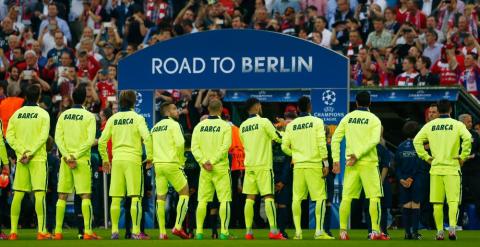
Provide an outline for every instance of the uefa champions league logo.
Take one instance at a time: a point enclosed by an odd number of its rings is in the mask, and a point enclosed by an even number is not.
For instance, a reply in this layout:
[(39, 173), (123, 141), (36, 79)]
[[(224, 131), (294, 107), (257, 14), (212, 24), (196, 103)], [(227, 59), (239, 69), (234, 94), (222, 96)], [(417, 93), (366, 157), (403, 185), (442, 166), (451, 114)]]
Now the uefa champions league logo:
[(336, 101), (336, 93), (334, 91), (330, 90), (327, 90), (323, 92), (322, 96), (322, 100), (325, 105), (330, 106), (334, 105), (334, 104)]
[(137, 100), (136, 101), (135, 108), (138, 108), (143, 102), (143, 97), (141, 93), (137, 92), (136, 91), (136, 96)]

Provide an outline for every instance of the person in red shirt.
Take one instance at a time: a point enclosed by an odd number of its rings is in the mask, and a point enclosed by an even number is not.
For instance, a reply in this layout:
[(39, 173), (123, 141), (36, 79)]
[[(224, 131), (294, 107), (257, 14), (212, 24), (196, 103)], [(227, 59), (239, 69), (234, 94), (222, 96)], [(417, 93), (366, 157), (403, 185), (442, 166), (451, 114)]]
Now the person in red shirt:
[(98, 91), (101, 104), (101, 109), (107, 108), (108, 102), (113, 101), (115, 101), (115, 97), (117, 92), (116, 87), (116, 83), (108, 77), (108, 70), (104, 69), (103, 69), (101, 70), (100, 70), (97, 76), (97, 81), (96, 86)]
[(404, 72), (397, 76), (395, 82), (397, 86), (413, 86), (415, 82), (416, 77), (420, 74), (415, 70), (416, 58), (412, 56), (408, 56), (403, 60), (402, 64), (403, 70)]
[(90, 55), (85, 51), (80, 51), (78, 54), (78, 69), (77, 73), (80, 79), (81, 78), (85, 78), (89, 80), (93, 80), (100, 69), (101, 67), (100, 63), (92, 56)]
[(405, 21), (410, 23), (415, 26), (417, 30), (422, 30), (426, 29), (426, 22), (427, 18), (425, 14), (418, 8), (418, 1), (414, 0), (408, 0), (407, 3), (407, 8), (408, 10), (406, 14)]
[(400, 0), (399, 3), (400, 7), (396, 10), (396, 19), (400, 26), (401, 25), (406, 21), (406, 19), (408, 13), (407, 4), (407, 0)]
[(24, 99), (18, 96), (21, 94), (21, 90), (18, 84), (13, 83), (8, 85), (7, 90), (7, 98), (4, 99), (0, 104), (0, 118), (3, 124), (2, 126), (3, 128), (2, 130), (4, 135), (6, 135), (6, 131), (8, 126), (8, 123), (10, 118), (15, 112), (17, 110), (22, 107), (23, 103), (24, 103)]
[(443, 47), (441, 53), (441, 59), (435, 62), (435, 63), (432, 67), (431, 72), (434, 74), (438, 74), (440, 78), (440, 86), (458, 85), (458, 71), (461, 71), (459, 62), (455, 56), (455, 50), (453, 45), (450, 44)]

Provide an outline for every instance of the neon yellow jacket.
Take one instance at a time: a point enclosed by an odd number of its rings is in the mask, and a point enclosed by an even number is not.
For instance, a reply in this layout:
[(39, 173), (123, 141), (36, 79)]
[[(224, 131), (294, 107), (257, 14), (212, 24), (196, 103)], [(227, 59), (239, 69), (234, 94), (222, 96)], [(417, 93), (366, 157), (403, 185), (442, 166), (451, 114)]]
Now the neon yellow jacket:
[[(460, 169), (458, 158), (465, 160), (470, 155), (472, 140), (471, 142), (472, 137), (470, 133), (467, 129), (464, 124), (445, 115), (441, 115), (441, 117), (427, 123), (420, 131), (414, 139), (413, 143), (419, 157), (424, 160), (433, 159), (430, 171), (430, 174), (439, 175), (459, 175)], [(432, 156), (430, 156), (424, 148), (424, 144), (428, 141)], [(460, 156), (460, 140), (462, 140)]]
[[(2, 138), (0, 142), (0, 160), (2, 165), (5, 165), (9, 163), (8, 156), (5, 145), (4, 137), (2, 132)], [(3, 129), (3, 125), (1, 119), (0, 122), (0, 129)], [(1, 164), (0, 166), (1, 168)]]
[(192, 153), (202, 168), (203, 169), (202, 165), (208, 161), (212, 164), (214, 170), (228, 170), (229, 168), (228, 152), (232, 141), (232, 132), (230, 124), (223, 120), (217, 116), (209, 116), (208, 118), (198, 124), (194, 129), (192, 136)]
[(240, 125), (240, 138), (245, 149), (245, 170), (268, 170), (272, 169), (273, 162), (272, 145), (272, 140), (281, 144), (281, 137), (271, 122), (266, 118), (262, 118), (257, 115), (252, 115)]
[(294, 164), (294, 168), (308, 168), (323, 167), (323, 160), (328, 158), (324, 125), (323, 121), (320, 118), (314, 117), (308, 114), (303, 114), (291, 122), (286, 126), (286, 130), (282, 137), (282, 149), (285, 154), (292, 156), (292, 160)]
[(153, 127), (151, 131), (153, 147), (153, 162), (156, 164), (162, 163), (163, 164), (172, 164), (183, 168), (184, 162), (184, 148), (185, 142), (181, 128), (180, 124), (176, 121), (171, 118), (165, 118), (159, 122)]
[(89, 161), (91, 157), (91, 148), (95, 140), (96, 128), (96, 120), (94, 115), (81, 106), (77, 105), (72, 108), (62, 113), (59, 118), (56, 126), (55, 137), (55, 141), (60, 152), (63, 156), (70, 157), (72, 154), (76, 160)]
[(15, 112), (10, 119), (7, 129), (7, 140), (9, 144), (16, 153), (18, 160), (27, 151), (27, 155), (33, 155), (31, 161), (47, 161), (46, 143), (48, 139), (50, 127), (50, 118), (47, 112), (36, 104), (29, 104), (22, 107)]
[(117, 160), (141, 162), (142, 154), (142, 139), (144, 144), (147, 158), (147, 160), (152, 160), (152, 143), (151, 136), (145, 121), (144, 117), (131, 110), (126, 111), (121, 111), (113, 115), (107, 122), (98, 143), (99, 152), (103, 161), (108, 161), (107, 147), (107, 143), (110, 138), (112, 139), (112, 145), (113, 161)]
[(381, 136), (381, 122), (377, 116), (370, 112), (369, 112), (367, 108), (359, 108), (345, 116), (337, 127), (331, 141), (332, 153), (333, 162), (340, 162), (340, 143), (345, 137), (346, 143), (346, 156), (353, 154), (357, 157), (357, 164), (364, 165), (371, 165), (378, 166), (378, 157), (376, 147), (379, 144)]

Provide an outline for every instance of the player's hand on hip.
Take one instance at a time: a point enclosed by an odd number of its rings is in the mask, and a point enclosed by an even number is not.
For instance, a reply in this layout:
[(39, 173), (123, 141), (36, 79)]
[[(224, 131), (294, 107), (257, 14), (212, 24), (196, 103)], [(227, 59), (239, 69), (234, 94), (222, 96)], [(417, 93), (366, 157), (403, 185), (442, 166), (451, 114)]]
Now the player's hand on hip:
[(284, 184), (281, 182), (279, 182), (275, 184), (275, 190), (276, 192), (280, 191), (284, 188)]
[(455, 158), (458, 160), (460, 166), (463, 166), (465, 161), (466, 160), (464, 160), (460, 157)]
[(333, 171), (334, 174), (339, 174), (341, 170), (340, 166), (340, 162), (334, 162), (332, 171)]

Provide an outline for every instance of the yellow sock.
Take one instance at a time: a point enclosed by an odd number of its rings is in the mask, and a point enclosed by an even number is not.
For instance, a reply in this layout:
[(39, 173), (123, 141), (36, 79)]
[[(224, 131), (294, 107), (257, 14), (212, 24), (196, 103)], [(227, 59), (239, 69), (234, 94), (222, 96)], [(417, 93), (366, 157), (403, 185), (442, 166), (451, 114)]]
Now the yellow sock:
[(317, 201), (316, 202), (315, 212), (316, 226), (316, 234), (320, 234), (323, 233), (323, 228), (325, 213), (326, 205), (326, 201), (324, 198), (323, 200)]
[(273, 198), (266, 198), (265, 201), (265, 209), (266, 215), (268, 219), (270, 227), (270, 231), (274, 233), (277, 233), (276, 214), (276, 208), (275, 203)]
[(18, 223), (19, 218), (21, 210), (21, 206), (23, 198), (25, 193), (20, 191), (15, 191), (14, 193), (13, 200), (11, 206), (11, 233), (17, 233)]
[(458, 207), (459, 203), (457, 202), (450, 202), (448, 203), (449, 211), (449, 223), (450, 229), (455, 229), (457, 225), (458, 215)]
[(63, 231), (62, 227), (63, 229), (64, 216), (66, 205), (66, 201), (61, 199), (60, 198), (57, 202), (56, 207), (56, 222), (55, 233), (62, 233)]
[(47, 232), (46, 227), (46, 218), (45, 220), (46, 214), (46, 204), (45, 197), (46, 193), (43, 191), (37, 191), (33, 194), (35, 194), (35, 209), (37, 216), (38, 228), (38, 232), (41, 233), (45, 233)]
[(349, 219), (351, 210), (351, 198), (342, 198), (342, 200), (340, 204), (339, 212), (340, 216), (339, 215), (340, 226), (340, 230), (347, 230), (348, 224)]
[(119, 227), (118, 229), (119, 224), (120, 212), (120, 206), (122, 199), (122, 198), (117, 197), (113, 197), (112, 199), (110, 211), (111, 217), (112, 229), (112, 233), (119, 233)]
[(443, 208), (443, 204), (441, 203), (436, 203), (434, 204), (433, 205), (433, 212), (435, 223), (438, 232), (443, 230), (443, 213), (444, 215)]
[(203, 229), (204, 221), (206, 216), (207, 206), (207, 202), (198, 202), (198, 204), (196, 214), (196, 233), (199, 234), (203, 234)]
[(369, 211), (371, 219), (372, 231), (374, 231), (378, 233), (380, 233), (380, 227), (381, 211), (380, 198), (370, 198), (369, 207)]
[(252, 229), (253, 220), (254, 214), (254, 210), (253, 208), (255, 201), (250, 199), (246, 199), (245, 207), (244, 209), (244, 213), (246, 229), (247, 233), (251, 233)]
[(166, 233), (165, 224), (165, 201), (163, 200), (157, 200), (157, 219), (159, 224), (159, 228), (160, 234), (168, 234)]
[(92, 227), (93, 212), (92, 207), (91, 200), (89, 199), (82, 199), (82, 213), (84, 220), (84, 232), (89, 235), (93, 234)]
[(296, 234), (298, 235), (302, 233), (301, 224), (301, 201), (297, 200), (292, 202), (292, 210), (293, 218)]
[(139, 234), (140, 232), (140, 224), (142, 216), (142, 211), (141, 198), (137, 197), (133, 197), (132, 200), (130, 214), (131, 212), (132, 224), (132, 234)]
[(177, 206), (177, 212), (175, 228), (178, 229), (182, 229), (182, 225), (188, 209), (189, 196), (185, 195), (181, 195), (180, 194), (179, 199)]
[(220, 211), (219, 211), (221, 223), (221, 233), (225, 235), (227, 235), (229, 234), (228, 227), (229, 229), (230, 213), (230, 203), (228, 202), (222, 202), (220, 205)]

